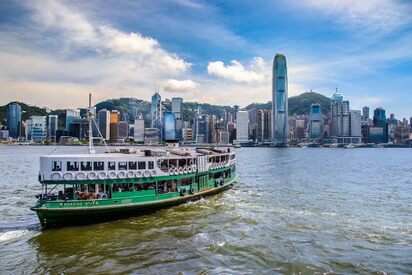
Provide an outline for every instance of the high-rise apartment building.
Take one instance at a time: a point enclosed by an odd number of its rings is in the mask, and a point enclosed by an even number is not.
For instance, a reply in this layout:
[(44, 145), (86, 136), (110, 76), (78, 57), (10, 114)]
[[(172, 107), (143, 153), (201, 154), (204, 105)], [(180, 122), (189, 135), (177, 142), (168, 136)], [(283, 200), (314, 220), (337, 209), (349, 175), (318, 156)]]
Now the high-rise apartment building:
[(287, 64), (286, 59), (284, 55), (279, 53), (275, 55), (273, 63), (272, 96), (272, 129), (273, 141), (277, 144), (287, 145), (288, 140), (288, 133), (289, 129), (288, 124), (288, 89), (287, 68)]
[(21, 106), (17, 103), (10, 103), (7, 107), (7, 127), (9, 131), (9, 137), (14, 138), (19, 138), (21, 134), (21, 117), (22, 111)]

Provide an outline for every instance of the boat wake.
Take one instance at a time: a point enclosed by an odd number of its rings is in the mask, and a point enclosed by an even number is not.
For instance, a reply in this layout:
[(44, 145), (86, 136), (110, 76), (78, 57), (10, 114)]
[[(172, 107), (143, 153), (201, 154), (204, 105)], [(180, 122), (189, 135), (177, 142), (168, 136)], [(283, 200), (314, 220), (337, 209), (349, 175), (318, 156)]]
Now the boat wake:
[(16, 230), (8, 231), (0, 233), (0, 242), (5, 242), (14, 239), (18, 238), (30, 232), (28, 231), (30, 230), (24, 229), (22, 230)]

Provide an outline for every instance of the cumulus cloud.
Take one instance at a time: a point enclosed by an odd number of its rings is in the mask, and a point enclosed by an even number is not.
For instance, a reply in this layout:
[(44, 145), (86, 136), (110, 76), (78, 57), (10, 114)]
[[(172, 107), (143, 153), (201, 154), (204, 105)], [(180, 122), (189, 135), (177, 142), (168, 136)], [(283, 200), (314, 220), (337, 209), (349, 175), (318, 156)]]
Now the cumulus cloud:
[(199, 84), (191, 80), (182, 80), (170, 79), (166, 81), (163, 86), (164, 90), (172, 92), (181, 92), (192, 91), (196, 89), (199, 85)]
[(226, 65), (221, 61), (209, 62), (207, 69), (209, 74), (229, 80), (237, 82), (249, 83), (252, 82), (261, 82), (265, 80), (265, 76), (261, 71), (264, 66), (264, 62), (262, 58), (255, 58), (252, 62), (251, 69), (256, 69), (259, 71), (247, 70), (238, 60), (232, 60), (230, 65)]
[(34, 12), (33, 19), (38, 23), (45, 28), (62, 32), (63, 41), (69, 43), (82, 47), (93, 48), (98, 52), (106, 51), (112, 53), (128, 55), (132, 58), (136, 58), (140, 65), (155, 67), (173, 74), (177, 74), (185, 71), (192, 65), (180, 58), (175, 54), (168, 52), (161, 47), (158, 41), (150, 37), (145, 37), (136, 32), (126, 33), (108, 25), (102, 25), (96, 24), (89, 20), (82, 14), (64, 5), (57, 1), (36, 1), (29, 4)]

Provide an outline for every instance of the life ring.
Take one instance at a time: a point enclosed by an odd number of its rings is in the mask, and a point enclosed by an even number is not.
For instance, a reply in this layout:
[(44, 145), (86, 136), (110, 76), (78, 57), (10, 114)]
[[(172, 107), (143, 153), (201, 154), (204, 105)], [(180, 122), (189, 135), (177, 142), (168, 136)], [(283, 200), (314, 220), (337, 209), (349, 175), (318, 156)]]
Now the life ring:
[(51, 179), (54, 180), (60, 180), (61, 178), (62, 177), (60, 172), (56, 172), (51, 174)]
[(64, 180), (72, 180), (74, 176), (73, 173), (69, 172), (66, 172), (63, 176)]
[(220, 181), (220, 185), (223, 186), (224, 184), (224, 180), (222, 178)]
[(174, 168), (174, 173), (176, 176), (179, 172), (178, 168)]
[(90, 180), (96, 179), (96, 175), (97, 176), (95, 172), (90, 172), (87, 174), (87, 178)]
[(83, 172), (79, 172), (78, 174), (77, 172), (76, 179), (79, 180), (84, 180), (86, 178), (86, 174)]
[(150, 171), (149, 170), (145, 170), (143, 174), (144, 177), (149, 177), (150, 175)]
[(156, 170), (152, 170), (150, 173), (153, 178), (157, 173)]
[(181, 196), (185, 196), (186, 192), (186, 188), (181, 188), (180, 190), (180, 194)]
[(136, 173), (136, 177), (141, 177), (142, 176), (142, 172), (140, 171), (136, 171), (135, 175)]
[(115, 179), (117, 175), (118, 174), (114, 171), (110, 171), (112, 172), (109, 172), (109, 178), (111, 179)]
[(188, 173), (192, 173), (192, 168), (189, 166), (187, 169)]
[(172, 175), (174, 174), (174, 169), (172, 168), (169, 169), (169, 174)]
[(121, 179), (124, 179), (126, 175), (127, 174), (123, 171), (119, 171), (121, 172), (118, 172), (117, 177)]
[(97, 199), (107, 199), (108, 197), (109, 196), (105, 193), (98, 193), (97, 195)]
[(102, 171), (98, 173), (97, 177), (101, 180), (105, 179), (107, 175), (107, 173), (103, 171)]
[(214, 186), (217, 187), (219, 186), (218, 182), (215, 178), (214, 182)]
[(134, 172), (132, 171), (128, 171), (126, 175), (128, 178), (133, 178), (134, 176)]
[(189, 194), (193, 195), (194, 194), (194, 190), (193, 186), (190, 186)]
[(188, 168), (186, 167), (183, 168), (183, 173), (186, 173), (184, 174), (188, 173)]

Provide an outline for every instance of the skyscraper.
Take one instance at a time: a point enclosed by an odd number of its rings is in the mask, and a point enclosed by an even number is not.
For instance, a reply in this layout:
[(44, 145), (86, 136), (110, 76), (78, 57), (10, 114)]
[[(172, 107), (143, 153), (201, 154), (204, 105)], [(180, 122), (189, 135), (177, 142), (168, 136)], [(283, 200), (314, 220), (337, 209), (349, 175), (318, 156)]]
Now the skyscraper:
[(385, 111), (382, 107), (379, 107), (374, 110), (373, 123), (375, 127), (382, 127), (383, 129), (383, 142), (388, 142), (388, 138), (387, 121)]
[(158, 129), (160, 134), (160, 139), (162, 139), (163, 130), (162, 129), (162, 111), (161, 96), (157, 92), (152, 96), (151, 103), (151, 127), (154, 128)]
[(238, 142), (242, 142), (249, 141), (249, 126), (248, 111), (244, 110), (239, 110), (236, 114), (236, 139)]
[(48, 126), (48, 132), (49, 138), (51, 142), (56, 143), (57, 141), (56, 137), (56, 133), (58, 126), (58, 116), (56, 115), (49, 115)]
[(336, 138), (339, 137), (350, 137), (350, 120), (349, 116), (350, 112), (349, 105), (349, 101), (344, 101), (342, 95), (337, 92), (332, 96), (331, 107), (331, 111), (332, 115), (331, 119), (332, 127), (331, 132), (331, 136)]
[(9, 131), (9, 137), (14, 138), (19, 138), (19, 137), (21, 133), (21, 112), (22, 114), (21, 106), (17, 103), (12, 103), (7, 106), (7, 127)]
[(31, 116), (26, 122), (27, 126), (26, 131), (26, 140), (29, 140), (35, 142), (45, 142), (46, 140), (46, 136), (47, 130), (46, 125), (47, 117), (45, 116)]
[(271, 110), (259, 110), (257, 113), (257, 122), (256, 137), (258, 142), (269, 142), (272, 138), (272, 133), (271, 129), (272, 125), (271, 121), (272, 117), (272, 113)]
[(369, 116), (370, 111), (369, 107), (365, 106), (362, 109), (362, 125), (369, 125), (369, 120), (370, 114)]
[(176, 139), (178, 140), (182, 140), (183, 117), (183, 99), (179, 97), (176, 97), (172, 98), (172, 104), (171, 102), (172, 107), (171, 109), (175, 116), (176, 126)]
[(353, 137), (357, 137), (361, 138), (362, 137), (361, 128), (361, 111), (359, 110), (350, 110), (350, 136)]
[(142, 113), (138, 114), (135, 120), (134, 127), (134, 138), (135, 142), (144, 142), (144, 121)]
[(110, 113), (110, 142), (117, 142), (118, 138), (118, 125), (120, 118), (120, 112), (116, 110), (112, 110)]
[(319, 139), (323, 136), (322, 135), (323, 115), (321, 111), (321, 107), (320, 104), (315, 103), (311, 105), (309, 119), (309, 137), (313, 139)]
[(67, 109), (66, 112), (66, 131), (69, 132), (70, 132), (70, 124), (76, 119), (77, 119), (81, 118), (80, 111), (81, 110), (75, 109)]
[(274, 58), (273, 64), (272, 95), (272, 122), (273, 124), (272, 129), (273, 141), (278, 144), (286, 145), (288, 140), (288, 91), (287, 68), (287, 64), (285, 56), (282, 54), (277, 53)]
[(164, 113), (163, 120), (164, 118), (163, 125), (163, 129), (164, 131), (163, 136), (165, 141), (175, 141), (176, 139), (176, 122), (175, 115), (173, 112), (167, 111)]
[(110, 111), (106, 110), (107, 109), (103, 109), (98, 112), (98, 127), (103, 139), (105, 140), (109, 140), (110, 138)]

